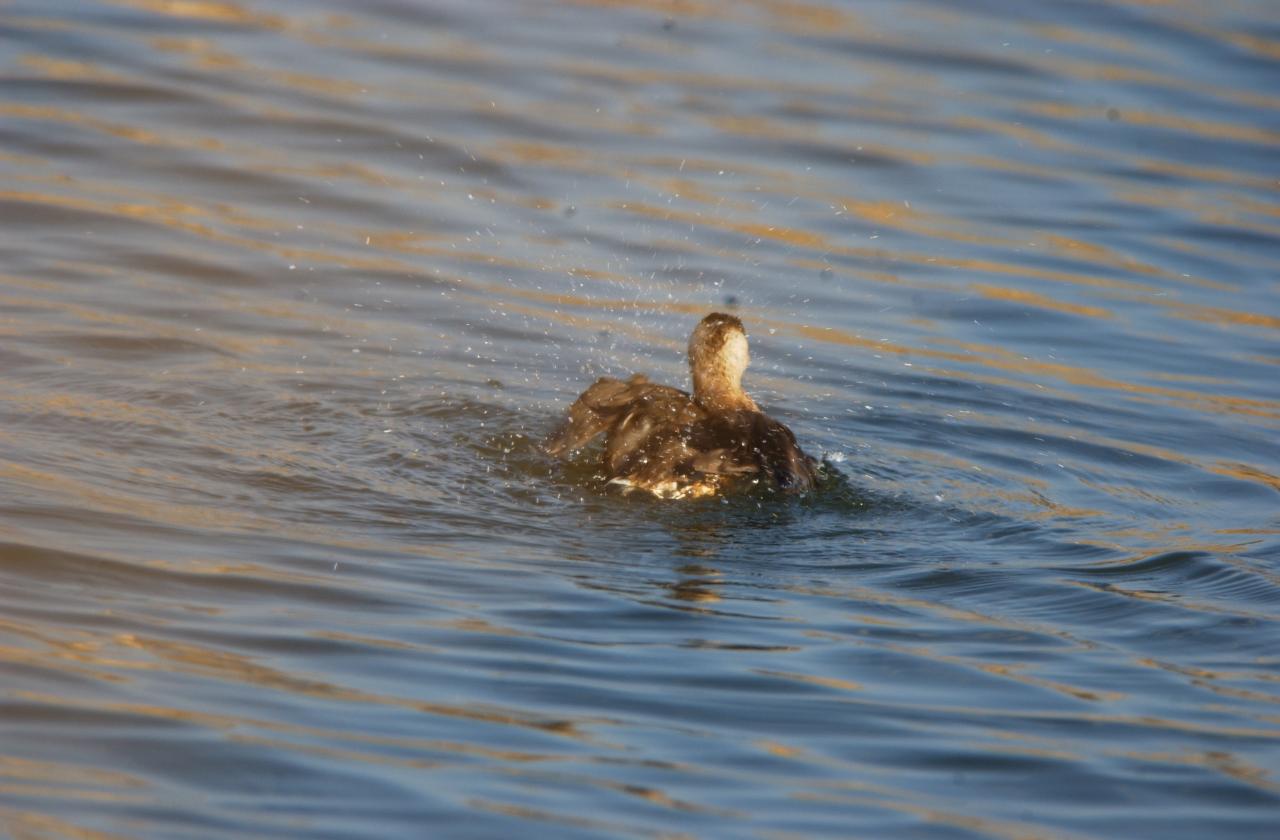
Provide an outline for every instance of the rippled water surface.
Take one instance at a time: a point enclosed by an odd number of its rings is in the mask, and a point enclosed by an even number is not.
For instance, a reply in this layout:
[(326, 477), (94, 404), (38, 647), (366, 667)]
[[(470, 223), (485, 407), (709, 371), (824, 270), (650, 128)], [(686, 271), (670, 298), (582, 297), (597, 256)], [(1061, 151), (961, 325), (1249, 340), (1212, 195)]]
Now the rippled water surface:
[[(11, 0), (0, 8), (0, 831), (16, 837), (526, 837), (1264, 838), (1280, 821), (1280, 26), (1274, 2), (791, 2), (787, 0), (374, 0)], [(639, 371), (682, 386), (687, 331), (711, 309), (737, 312), (752, 333), (751, 391), (828, 465), (817, 493), (664, 503), (605, 491), (588, 464), (553, 464), (537, 444), (594, 376)]]

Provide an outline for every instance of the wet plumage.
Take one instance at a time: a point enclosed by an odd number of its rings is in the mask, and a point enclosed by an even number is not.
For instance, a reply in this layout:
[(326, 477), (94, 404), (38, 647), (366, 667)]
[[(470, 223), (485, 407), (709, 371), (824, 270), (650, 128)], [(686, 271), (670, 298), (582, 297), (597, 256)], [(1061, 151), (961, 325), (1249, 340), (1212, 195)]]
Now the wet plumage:
[(584, 447), (601, 434), (606, 435), (601, 465), (610, 483), (645, 490), (663, 498), (682, 498), (712, 495), (739, 480), (757, 480), (790, 492), (810, 490), (815, 480), (814, 461), (801, 451), (790, 428), (762, 413), (741, 387), (741, 377), (749, 361), (745, 332), (739, 318), (715, 312), (702, 320), (694, 330), (688, 346), (694, 393), (652, 383), (641, 373), (628, 379), (600, 378), (572, 404), (566, 420), (545, 444), (548, 452), (562, 457)]

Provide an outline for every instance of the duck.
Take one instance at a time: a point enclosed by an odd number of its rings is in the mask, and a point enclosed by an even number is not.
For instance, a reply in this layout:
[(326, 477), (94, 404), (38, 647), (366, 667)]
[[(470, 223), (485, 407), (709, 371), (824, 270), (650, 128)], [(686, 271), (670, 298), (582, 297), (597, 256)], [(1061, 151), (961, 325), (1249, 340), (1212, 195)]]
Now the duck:
[(742, 377), (749, 363), (748, 338), (743, 322), (735, 316), (714, 311), (702, 319), (693, 330), (687, 347), (693, 393), (650, 381), (643, 373), (624, 379), (602, 377), (585, 390), (570, 407), (566, 418), (544, 443), (545, 452), (561, 458), (572, 457), (603, 433), (605, 440), (600, 462), (607, 484), (621, 487), (625, 493), (640, 490), (662, 499), (698, 498), (724, 493), (736, 486), (761, 484), (786, 493), (803, 493), (813, 488), (817, 479), (816, 462), (801, 450), (791, 429), (764, 413), (742, 387)]

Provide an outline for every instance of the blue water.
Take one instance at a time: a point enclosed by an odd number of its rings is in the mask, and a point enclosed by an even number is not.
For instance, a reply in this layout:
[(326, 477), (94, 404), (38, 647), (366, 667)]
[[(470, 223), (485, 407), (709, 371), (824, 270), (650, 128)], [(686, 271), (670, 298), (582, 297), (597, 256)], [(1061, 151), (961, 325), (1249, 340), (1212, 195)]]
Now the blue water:
[[(513, 837), (1271, 838), (1280, 814), (1280, 35), (1273, 3), (645, 2), (15, 0), (0, 18), (0, 831), (16, 837)], [(749, 493), (677, 504), (604, 488), (589, 457), (562, 465), (537, 446), (594, 377), (638, 372), (684, 388), (688, 330), (711, 310), (734, 311), (751, 333), (750, 392), (826, 464), (820, 489), (800, 499)]]

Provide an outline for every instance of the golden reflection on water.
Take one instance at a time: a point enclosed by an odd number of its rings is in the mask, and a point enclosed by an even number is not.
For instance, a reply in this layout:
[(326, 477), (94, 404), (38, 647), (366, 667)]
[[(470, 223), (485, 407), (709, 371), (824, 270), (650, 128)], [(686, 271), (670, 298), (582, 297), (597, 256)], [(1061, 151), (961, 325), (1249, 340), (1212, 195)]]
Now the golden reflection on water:
[(26, 811), (0, 806), (0, 822), (14, 831), (16, 840), (43, 840), (48, 837), (69, 838), (73, 840), (127, 840), (127, 835), (88, 829), (67, 820), (61, 819), (42, 812)]
[(15, 779), (27, 783), (53, 783), (59, 785), (74, 785), (86, 788), (115, 788), (121, 790), (135, 790), (148, 787), (148, 783), (143, 777), (115, 770), (58, 762), (43, 761), (8, 755), (0, 755), (0, 778)]
[[(935, 823), (1006, 840), (1083, 840), (1084, 835), (1049, 829), (1035, 823), (977, 817), (953, 810), (894, 798), (885, 798), (881, 791), (876, 790), (864, 795), (817, 791), (797, 793), (795, 797), (803, 801), (817, 802), (857, 804), (874, 809), (897, 811), (919, 817), (930, 823)], [(904, 798), (912, 798), (908, 792), (900, 791)]]
[(972, 284), (969, 288), (989, 299), (1042, 308), (1079, 316), (1100, 319), (1109, 319), (1115, 317), (1111, 311), (1102, 307), (1073, 304), (1058, 300), (1045, 295), (1021, 289), (1006, 288), (984, 284)]
[[(1280, 132), (1236, 123), (1211, 122), (1200, 119), (1190, 119), (1172, 115), (1138, 111), (1126, 109), (1123, 115), (1125, 121), (1139, 125), (1159, 127), (1216, 139), (1224, 138), (1267, 146), (1271, 146), (1280, 143)], [(1096, 116), (1096, 111), (1057, 102), (1031, 102), (1022, 106), (1027, 113), (1074, 121)]]
[[(759, 222), (735, 222), (720, 218), (713, 219), (695, 214), (681, 214), (669, 208), (647, 208), (640, 203), (628, 202), (624, 208), (665, 220), (686, 222), (692, 225), (720, 227), (757, 239), (770, 239), (796, 247), (849, 256), (867, 256), (873, 254), (865, 249), (835, 248), (827, 238), (814, 232), (792, 229)], [(143, 143), (160, 143), (196, 146), (212, 150), (222, 148), (221, 141), (211, 138), (179, 138), (171, 133), (164, 137), (148, 130), (102, 121), (55, 109), (7, 105), (9, 115), (35, 119), (46, 119), (79, 122), (112, 135)], [(941, 264), (972, 270), (1119, 288), (1142, 288), (1136, 284), (1105, 281), (1098, 277), (1071, 273), (1031, 270), (1024, 266), (965, 260), (941, 260), (933, 256), (896, 254), (895, 258), (926, 264)], [(994, 242), (990, 237), (949, 229), (948, 223), (920, 226), (920, 214), (892, 210), (885, 205), (855, 201), (844, 203), (846, 210), (855, 210), (867, 220), (897, 226), (935, 238), (950, 237), (969, 242)], [(396, 261), (358, 258), (302, 249), (276, 248), (271, 249), (282, 258), (340, 265), (368, 270), (411, 271), (412, 267)], [(1091, 261), (1112, 267), (1170, 276), (1167, 272), (1113, 255), (1088, 243), (1075, 242), (1070, 245), (1075, 257), (1086, 255)], [(354, 176), (368, 183), (393, 184), (398, 180), (354, 162), (313, 174), (334, 177)], [(235, 237), (213, 231), (207, 227), (178, 222), (170, 211), (164, 223), (178, 226), (188, 232), (240, 247), (261, 248), (263, 244), (244, 237)], [(540, 162), (581, 168), (588, 159), (578, 149), (558, 149), (541, 143)], [(1079, 310), (1062, 310), (1084, 315), (1100, 316), (1106, 308), (1081, 304), (1063, 304), (1027, 291), (1006, 289), (1006, 294), (1022, 294), (1025, 301), (1061, 310), (1063, 306), (1081, 306)], [(350, 90), (335, 82), (286, 76), (279, 80), (284, 86), (310, 90), (331, 85), (334, 91)], [(457, 260), (493, 261), (492, 254), (457, 252), (444, 246), (435, 250), (414, 250), (424, 255), (445, 256)], [(711, 203), (716, 195), (690, 187), (691, 181), (669, 190), (699, 203)], [(49, 73), (92, 72), (86, 68), (69, 68), (59, 64), (42, 64), (38, 57), (31, 57), (28, 65)], [(114, 205), (109, 207), (80, 207), (97, 212), (148, 215), (147, 208)], [(1258, 323), (1247, 314), (1224, 311), (1205, 314), (1205, 320), (1242, 318), (1247, 323)], [(1152, 191), (1149, 195), (1129, 197), (1155, 205), (1168, 204), (1168, 191)], [(238, 217), (234, 223), (263, 230), (280, 227), (278, 222), (263, 220), (256, 222)], [(364, 237), (370, 245), (376, 235), (385, 247), (403, 232), (373, 232)], [(176, 14), (213, 14), (212, 10), (197, 6), (190, 9), (171, 7), (168, 12)], [(1180, 309), (1180, 315), (1191, 318), (1194, 307), (1180, 308), (1176, 301), (1168, 305)], [(509, 153), (516, 150), (509, 144), (491, 150), (501, 158), (503, 150)], [(984, 125), (987, 130), (1010, 130), (1010, 126)], [(719, 126), (722, 131), (736, 132), (732, 123)], [(604, 162), (587, 167), (598, 171), (609, 164)], [(786, 189), (794, 191), (798, 186), (792, 178)], [(27, 200), (53, 200), (47, 197), (26, 196)], [(529, 163), (529, 146), (521, 156)], [(233, 14), (217, 5), (218, 14)], [(930, 160), (917, 158), (916, 163), (927, 165)], [(910, 154), (907, 150), (898, 148), (894, 154)], [(725, 210), (723, 196), (716, 206)], [(634, 134), (634, 129), (626, 128), (623, 133)], [(1273, 140), (1270, 135), (1253, 139)], [(689, 79), (681, 79), (682, 84), (691, 84)], [(949, 225), (959, 225), (958, 219)]]
[(243, 5), (223, 0), (102, 0), (111, 4), (158, 14), (215, 23), (229, 24), (271, 30), (277, 30), (286, 28), (286, 19), (278, 16), (248, 11)]
[[(596, 759), (566, 752), (562, 754), (491, 748), (469, 742), (421, 739), (372, 735), (356, 729), (329, 729), (267, 720), (212, 714), (177, 708), (123, 703), (94, 704), (94, 712), (161, 718), (223, 731), (230, 741), (360, 763), (395, 766), (418, 770), (448, 769), (464, 759), (475, 758), (505, 762), (505, 772), (520, 776), (520, 765), (592, 761)], [(144, 779), (126, 774), (94, 768), (79, 768), (0, 756), (0, 778), (15, 777), (28, 784), (30, 792), (50, 792), (39, 784), (59, 781), (58, 795), (107, 796), (116, 799), (129, 795), (120, 792), (68, 791), (62, 787), (71, 783), (82, 787), (138, 789), (148, 787)], [(575, 783), (597, 786), (673, 810), (726, 815), (731, 812), (706, 807), (673, 796), (655, 787), (617, 782), (602, 777), (574, 775)], [(55, 709), (76, 709), (66, 698), (23, 694), (23, 699)], [(579, 737), (563, 722), (538, 727), (552, 734)], [(491, 715), (480, 718), (486, 722), (526, 725), (508, 716)], [(366, 747), (362, 749), (313, 743), (316, 739)], [(385, 753), (387, 747), (396, 749), (396, 757)], [(208, 662), (208, 656), (197, 656), (197, 661)], [(420, 711), (425, 704), (411, 704)], [(419, 754), (402, 757), (405, 752)]]
[(864, 686), (859, 683), (850, 680), (826, 676), (765, 669), (755, 669), (755, 673), (769, 677), (790, 680), (810, 685), (844, 691), (862, 691)]
[(1252, 786), (1280, 793), (1280, 783), (1274, 780), (1269, 769), (1257, 766), (1227, 751), (1214, 750), (1194, 752), (1164, 752), (1116, 751), (1117, 755), (1134, 760), (1148, 762), (1155, 764), (1168, 764), (1192, 767), (1205, 767), (1227, 777), (1234, 778)]
[(516, 803), (498, 801), (487, 798), (474, 797), (468, 800), (466, 804), (470, 808), (516, 818), (534, 823), (546, 823), (579, 829), (612, 834), (626, 833), (626, 823), (594, 818)]
[(195, 724), (209, 729), (229, 732), (259, 730), (281, 736), (309, 737), (365, 745), (369, 747), (400, 747), (422, 753), (427, 760), (442, 763), (441, 757), (479, 757), (514, 763), (533, 763), (563, 761), (567, 756), (549, 752), (535, 752), (487, 747), (473, 742), (378, 735), (355, 728), (326, 728), (289, 723), (280, 720), (208, 713), (190, 709), (133, 703), (96, 702), (92, 705), (82, 705), (63, 697), (25, 692), (17, 695), (22, 699), (59, 711), (93, 711)]
[(30, 70), (51, 78), (62, 80), (113, 82), (124, 80), (123, 75), (104, 67), (86, 62), (54, 58), (37, 54), (26, 54), (17, 58), (20, 64)]
[[(1211, 395), (1183, 389), (1176, 389), (1121, 381), (1092, 370), (1062, 363), (1039, 362), (1013, 353), (999, 346), (939, 339), (939, 343), (956, 343), (965, 353), (911, 347), (883, 340), (865, 338), (835, 328), (791, 325), (791, 329), (809, 339), (858, 347), (879, 352), (963, 362), (1021, 374), (1033, 378), (1048, 376), (1071, 385), (1097, 389), (1121, 391), (1131, 395), (1160, 397), (1200, 409), (1280, 419), (1280, 401)], [(1159, 451), (1151, 447), (1144, 447), (1147, 452)]]
[(110, 640), (111, 646), (146, 654), (148, 658), (140, 661), (110, 657), (101, 662), (96, 654), (89, 659), (95, 663), (110, 668), (142, 669), (158, 668), (173, 672), (233, 681), (328, 701), (400, 708), (425, 714), (528, 728), (588, 742), (596, 742), (597, 738), (582, 727), (608, 722), (599, 718), (584, 718), (579, 720), (553, 719), (509, 709), (487, 708), (477, 705), (461, 706), (374, 693), (338, 685), (328, 681), (290, 673), (255, 662), (252, 658), (193, 644), (129, 633), (117, 635)]
[(11, 118), (62, 123), (88, 128), (108, 136), (144, 145), (195, 149), (211, 152), (223, 151), (222, 141), (213, 138), (185, 135), (171, 131), (163, 134), (135, 126), (104, 120), (53, 106), (44, 106), (3, 103), (0, 107), (0, 115)]

